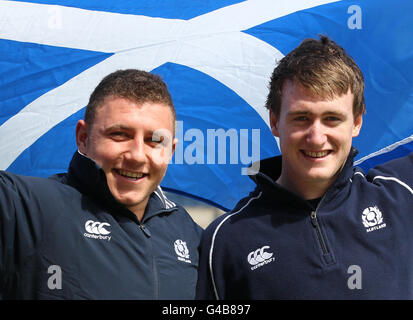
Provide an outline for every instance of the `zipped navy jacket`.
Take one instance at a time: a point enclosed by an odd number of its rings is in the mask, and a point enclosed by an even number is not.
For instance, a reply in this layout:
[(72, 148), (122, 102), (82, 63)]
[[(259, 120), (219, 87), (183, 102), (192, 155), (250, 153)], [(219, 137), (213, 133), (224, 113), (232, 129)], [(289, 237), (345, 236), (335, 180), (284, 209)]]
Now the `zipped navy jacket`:
[(257, 183), (256, 189), (247, 197), (239, 202), (233, 211), (219, 217), (205, 230), (201, 243), (199, 275), (197, 289), (197, 299), (413, 299), (413, 153), (404, 158), (394, 160), (369, 171), (367, 176), (360, 168), (353, 168), (353, 158), (356, 151), (353, 149), (343, 169), (333, 185), (328, 189), (315, 209), (306, 201), (275, 183), (281, 172), (281, 157), (266, 159), (260, 163), (260, 172), (252, 177)]
[(138, 220), (134, 214), (116, 201), (109, 191), (104, 172), (95, 162), (76, 152), (70, 164), (68, 173), (54, 176), (50, 179), (21, 176), (5, 172), (0, 172), (0, 299), (194, 299), (198, 261), (198, 247), (202, 229), (196, 224), (185, 210), (168, 200), (159, 187), (150, 197), (142, 221)]

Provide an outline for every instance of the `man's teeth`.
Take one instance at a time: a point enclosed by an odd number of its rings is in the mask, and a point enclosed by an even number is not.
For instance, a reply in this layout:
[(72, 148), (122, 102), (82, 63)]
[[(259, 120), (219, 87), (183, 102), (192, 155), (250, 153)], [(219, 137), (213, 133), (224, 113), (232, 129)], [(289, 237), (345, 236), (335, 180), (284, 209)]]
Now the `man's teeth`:
[(143, 173), (138, 173), (121, 170), (118, 170), (119, 174), (123, 176), (125, 176), (131, 178), (138, 179), (143, 177)]
[(308, 156), (315, 158), (320, 158), (325, 156), (330, 152), (328, 151), (316, 152), (308, 151), (304, 151), (304, 153)]

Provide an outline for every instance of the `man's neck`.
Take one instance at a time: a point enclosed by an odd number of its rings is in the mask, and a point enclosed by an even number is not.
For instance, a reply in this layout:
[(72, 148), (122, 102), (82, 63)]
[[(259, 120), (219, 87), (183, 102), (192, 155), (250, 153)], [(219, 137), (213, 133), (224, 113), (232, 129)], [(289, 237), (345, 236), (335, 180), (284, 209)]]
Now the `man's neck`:
[[(314, 182), (310, 181), (306, 181), (295, 179), (287, 179), (282, 173), (276, 182), (284, 188), (294, 193), (302, 198), (306, 200), (316, 199), (317, 198), (321, 198), (325, 193), (329, 187), (334, 181), (334, 180), (327, 181), (323, 182), (317, 181)], [(299, 183), (295, 182), (299, 181)]]
[(148, 198), (144, 203), (140, 203), (136, 205), (132, 206), (127, 206), (128, 209), (133, 213), (134, 213), (137, 218), (139, 222), (141, 222), (144, 216), (145, 210), (148, 202)]

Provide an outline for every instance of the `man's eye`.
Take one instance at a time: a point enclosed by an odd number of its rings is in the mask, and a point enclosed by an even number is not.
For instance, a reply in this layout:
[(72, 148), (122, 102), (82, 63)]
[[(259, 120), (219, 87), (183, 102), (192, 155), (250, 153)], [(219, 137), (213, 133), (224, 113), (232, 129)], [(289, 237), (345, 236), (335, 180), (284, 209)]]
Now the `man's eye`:
[(303, 121), (307, 121), (308, 119), (308, 117), (304, 116), (299, 116), (293, 119), (296, 121), (301, 121), (299, 122)]
[(334, 116), (330, 116), (326, 118), (326, 121), (334, 122), (342, 120), (339, 118)]
[(112, 132), (111, 131), (110, 136), (117, 138), (124, 137), (126, 137), (126, 133), (124, 132), (118, 131), (114, 131), (116, 132)]

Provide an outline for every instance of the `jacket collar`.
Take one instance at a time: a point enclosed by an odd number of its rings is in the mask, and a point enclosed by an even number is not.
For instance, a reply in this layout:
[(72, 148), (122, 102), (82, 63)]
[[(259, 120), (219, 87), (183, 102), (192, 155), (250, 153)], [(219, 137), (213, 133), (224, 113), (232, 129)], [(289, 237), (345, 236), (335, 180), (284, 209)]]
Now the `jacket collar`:
[[(259, 168), (259, 172), (252, 172), (249, 176), (258, 186), (263, 188), (264, 191), (266, 187), (271, 187), (282, 188), (275, 182), (281, 174), (282, 164), (282, 156), (276, 156), (259, 161), (259, 164), (252, 165), (251, 168)], [(337, 178), (327, 191), (328, 194), (330, 190), (335, 190), (339, 189), (349, 181), (353, 174), (353, 165), (354, 157), (358, 154), (358, 150), (356, 148), (352, 147), (344, 165)]]
[[(107, 183), (106, 176), (102, 168), (93, 160), (78, 151), (74, 153), (74, 154), (70, 163), (67, 178), (67, 183), (77, 189), (82, 193), (87, 195), (94, 199), (98, 203), (115, 210), (115, 212), (120, 212), (130, 216), (136, 217), (133, 213), (115, 199), (111, 193)], [(151, 217), (158, 214), (172, 211), (177, 208), (176, 204), (167, 199), (160, 186), (158, 186), (156, 190), (151, 194), (146, 207), (144, 216), (142, 221), (146, 220)]]

